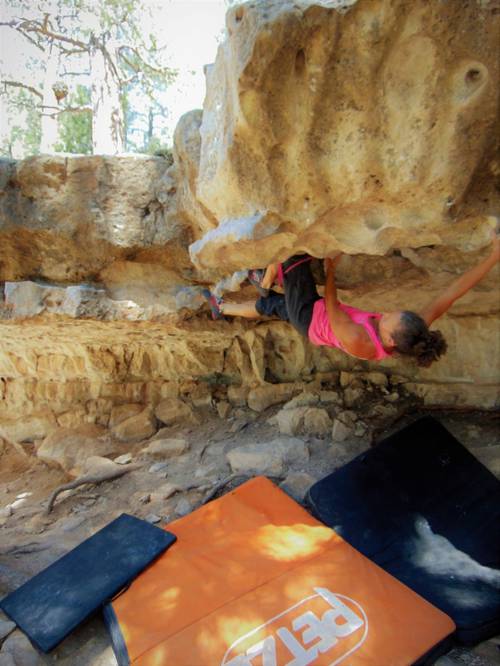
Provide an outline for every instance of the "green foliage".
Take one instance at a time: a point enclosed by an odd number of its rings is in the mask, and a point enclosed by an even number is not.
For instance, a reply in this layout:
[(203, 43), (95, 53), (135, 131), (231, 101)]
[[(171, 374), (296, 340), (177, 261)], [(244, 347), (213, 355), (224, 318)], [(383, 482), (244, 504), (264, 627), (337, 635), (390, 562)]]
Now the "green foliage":
[[(162, 103), (162, 94), (176, 76), (176, 72), (165, 64), (166, 45), (161, 46), (161, 27), (151, 16), (155, 5), (148, 0), (59, 0), (52, 2), (45, 0), (1, 0), (9, 10), (9, 15), (31, 20), (42, 26), (46, 16), (51, 32), (80, 42), (80, 47), (72, 48), (62, 40), (55, 39), (54, 44), (61, 52), (61, 65), (58, 75), (71, 91), (59, 104), (59, 108), (85, 106), (92, 107), (89, 79), (82, 78), (83, 71), (88, 69), (89, 56), (93, 50), (92, 44), (105, 51), (109, 72), (118, 82), (121, 98), (118, 112), (124, 120), (127, 150), (152, 153), (156, 150), (166, 150), (162, 140), (154, 136), (158, 123), (153, 120), (165, 115)], [(8, 91), (9, 127), (11, 136), (4, 149), (8, 154), (14, 142), (25, 147), (30, 154), (38, 152), (41, 136), (41, 119), (40, 100), (26, 91), (19, 91), (11, 87)], [(90, 112), (61, 112), (58, 118), (60, 140), (54, 147), (57, 151), (92, 154), (92, 118)], [(23, 80), (29, 80), (33, 87), (41, 90), (44, 85), (44, 76), (48, 48), (51, 41), (42, 30), (23, 35), (40, 47), (25, 58)], [(18, 117), (13, 110), (21, 93), (31, 98), (31, 111), (26, 111)], [(90, 66), (90, 77), (95, 75)]]
[[(62, 152), (84, 154), (92, 154), (92, 122), (91, 113), (87, 111), (80, 112), (68, 112), (60, 114), (59, 119), (59, 135), (60, 141), (55, 147), (56, 152)], [(72, 107), (82, 107), (89, 106), (90, 102), (90, 89), (78, 84), (76, 92), (69, 95), (68, 101), (68, 105)]]
[(15, 93), (10, 95), (10, 103), (11, 129), (9, 138), (0, 145), (0, 154), (12, 157), (14, 150), (17, 154), (32, 155), (39, 154), (40, 143), (41, 139), (41, 119), (40, 114), (35, 107), (35, 96), (26, 90), (22, 89), (18, 89)]

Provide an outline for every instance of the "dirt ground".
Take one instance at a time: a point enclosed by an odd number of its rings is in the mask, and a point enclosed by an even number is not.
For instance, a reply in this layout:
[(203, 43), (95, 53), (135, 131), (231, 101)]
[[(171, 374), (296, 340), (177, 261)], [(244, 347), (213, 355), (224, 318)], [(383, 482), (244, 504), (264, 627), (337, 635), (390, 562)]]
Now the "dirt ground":
[[(88, 485), (59, 495), (52, 513), (46, 514), (47, 501), (53, 489), (68, 479), (64, 473), (41, 462), (29, 448), (20, 452), (9, 448), (0, 453), (0, 509), (20, 498), (12, 515), (2, 518), (0, 524), (0, 596), (6, 594), (124, 512), (143, 518), (158, 519), (160, 525), (199, 506), (210, 490), (231, 473), (226, 457), (228, 450), (246, 443), (270, 441), (279, 436), (276, 426), (268, 422), (278, 408), (272, 408), (259, 415), (249, 411), (224, 421), (208, 410), (200, 425), (187, 427), (174, 426), (169, 429), (168, 437), (185, 437), (191, 445), (188, 452), (176, 458), (170, 458), (162, 469), (150, 468), (156, 461), (146, 459), (138, 453), (145, 443), (128, 446), (133, 460), (143, 463), (141, 468), (118, 479), (95, 486)], [(49, 656), (29, 655), (16, 657), (15, 665), (20, 666), (19, 659), (26, 659), (25, 664), (59, 664), (63, 666), (114, 666), (116, 662), (102, 620), (98, 615), (75, 632)], [(451, 432), (495, 474), (500, 477), (500, 458), (499, 421), (493, 414), (433, 412)], [(371, 445), (362, 438), (353, 438), (339, 445), (332, 442), (330, 438), (301, 437), (309, 443), (310, 460), (294, 460), (287, 472), (304, 472), (316, 480), (344, 464)], [(490, 666), (500, 663), (500, 639), (493, 639), (472, 649), (457, 648), (437, 662), (442, 666), (461, 664), (476, 666)], [(176, 484), (181, 490), (166, 501), (159, 498), (154, 492), (167, 482)], [(378, 440), (421, 414), (406, 415), (385, 432), (377, 433)]]

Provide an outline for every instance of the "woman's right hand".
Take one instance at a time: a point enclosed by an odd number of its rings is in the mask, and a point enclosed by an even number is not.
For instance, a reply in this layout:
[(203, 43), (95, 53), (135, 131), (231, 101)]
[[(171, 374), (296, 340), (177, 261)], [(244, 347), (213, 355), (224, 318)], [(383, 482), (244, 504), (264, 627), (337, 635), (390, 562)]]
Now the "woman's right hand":
[(340, 261), (344, 253), (340, 252), (335, 255), (336, 256), (330, 257), (325, 257), (324, 261), (324, 265), (325, 273), (330, 269), (336, 267)]

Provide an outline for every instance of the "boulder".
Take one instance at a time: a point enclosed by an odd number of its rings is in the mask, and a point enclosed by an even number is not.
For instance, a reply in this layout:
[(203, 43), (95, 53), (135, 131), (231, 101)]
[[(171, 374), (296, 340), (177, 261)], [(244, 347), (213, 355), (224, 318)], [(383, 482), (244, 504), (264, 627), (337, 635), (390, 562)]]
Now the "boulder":
[(319, 395), (310, 391), (303, 391), (287, 402), (283, 407), (283, 409), (295, 409), (293, 408), (308, 406), (306, 407), (318, 405), (319, 400)]
[(53, 413), (48, 410), (42, 413), (32, 414), (21, 419), (0, 419), (0, 436), (10, 441), (18, 443), (31, 441), (44, 438), (57, 426), (56, 420)]
[(191, 407), (180, 399), (171, 397), (173, 398), (164, 398), (157, 406), (155, 410), (155, 417), (166, 426), (180, 423), (181, 424), (192, 423), (195, 419)]
[(109, 422), (109, 427), (112, 428), (118, 425), (124, 421), (128, 419), (141, 413), (144, 409), (144, 405), (133, 403), (129, 404), (119, 405), (112, 408), (110, 415)]
[(181, 455), (189, 450), (190, 446), (189, 442), (185, 439), (179, 438), (169, 438), (167, 439), (153, 439), (141, 452), (147, 455), (163, 459), (167, 458), (176, 457)]
[(294, 436), (301, 433), (304, 426), (304, 417), (309, 408), (307, 407), (298, 407), (290, 409), (283, 408), (277, 413), (276, 418), (278, 427), (281, 434)]
[(313, 435), (321, 437), (326, 435), (332, 430), (332, 421), (327, 411), (321, 408), (312, 408), (308, 408), (304, 414), (304, 433), (308, 435)]
[(337, 417), (334, 421), (332, 431), (332, 440), (335, 442), (342, 442), (344, 441), (354, 434), (353, 429), (345, 424), (340, 420)]
[(261, 412), (269, 407), (289, 400), (293, 394), (299, 390), (295, 384), (267, 384), (249, 390), (247, 401), (250, 408), (257, 412)]
[(38, 457), (46, 462), (60, 465), (66, 472), (74, 468), (81, 468), (87, 459), (91, 456), (105, 456), (112, 453), (115, 447), (106, 429), (94, 424), (87, 424), (74, 428), (56, 428), (43, 441), (36, 453)]
[(150, 409), (146, 408), (141, 412), (122, 421), (112, 429), (113, 436), (123, 442), (129, 443), (142, 441), (149, 438), (154, 435), (157, 429), (156, 419)]
[(269, 442), (250, 444), (234, 448), (226, 454), (233, 473), (266, 474), (279, 477), (284, 473), (286, 466), (297, 462), (309, 460), (309, 450), (307, 445), (303, 440), (290, 437), (280, 437)]

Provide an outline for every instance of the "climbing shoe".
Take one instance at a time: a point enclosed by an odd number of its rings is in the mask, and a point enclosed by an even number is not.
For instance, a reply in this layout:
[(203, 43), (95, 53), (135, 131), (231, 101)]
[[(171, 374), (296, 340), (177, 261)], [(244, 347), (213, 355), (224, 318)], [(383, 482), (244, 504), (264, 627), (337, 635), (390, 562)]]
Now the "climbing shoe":
[(202, 292), (203, 297), (206, 299), (211, 311), (212, 319), (216, 320), (224, 317), (221, 307), (222, 303), (222, 299), (213, 294), (207, 289), (203, 289)]
[(250, 283), (257, 288), (258, 291), (261, 296), (266, 297), (269, 295), (269, 289), (262, 287), (262, 281), (266, 272), (262, 269), (253, 269), (248, 272), (247, 278)]

